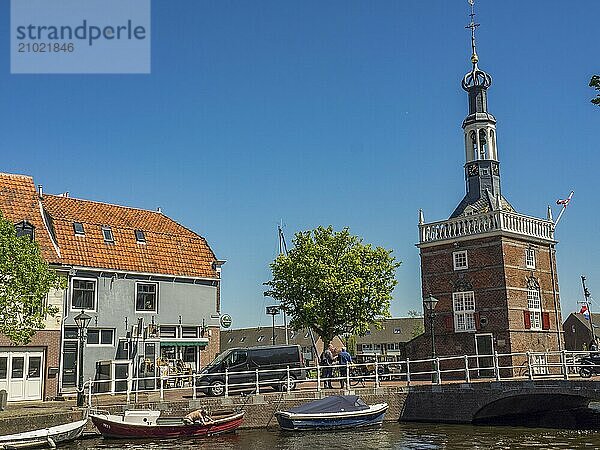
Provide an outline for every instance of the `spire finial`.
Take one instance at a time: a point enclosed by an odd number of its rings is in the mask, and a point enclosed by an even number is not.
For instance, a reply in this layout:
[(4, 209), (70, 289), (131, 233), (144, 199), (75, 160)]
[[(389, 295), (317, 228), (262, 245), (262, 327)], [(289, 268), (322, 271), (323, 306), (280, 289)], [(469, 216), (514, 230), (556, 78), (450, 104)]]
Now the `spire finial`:
[(471, 19), (470, 23), (465, 28), (471, 29), (471, 39), (472, 53), (471, 57), (472, 67), (471, 71), (466, 74), (463, 79), (462, 85), (465, 90), (478, 86), (482, 87), (486, 90), (491, 84), (491, 77), (486, 73), (478, 68), (478, 57), (476, 49), (476, 43), (475, 30), (481, 25), (475, 22), (475, 13), (474, 6), (475, 0), (468, 0), (471, 11), (469, 15)]
[(470, 16), (471, 20), (470, 24), (464, 28), (471, 28), (471, 36), (472, 52), (471, 61), (473, 65), (473, 72), (477, 71), (478, 56), (476, 50), (476, 43), (475, 32), (476, 28), (481, 24), (475, 23), (474, 19), (475, 15), (474, 8), (474, 4), (475, 0), (468, 0), (471, 10)]

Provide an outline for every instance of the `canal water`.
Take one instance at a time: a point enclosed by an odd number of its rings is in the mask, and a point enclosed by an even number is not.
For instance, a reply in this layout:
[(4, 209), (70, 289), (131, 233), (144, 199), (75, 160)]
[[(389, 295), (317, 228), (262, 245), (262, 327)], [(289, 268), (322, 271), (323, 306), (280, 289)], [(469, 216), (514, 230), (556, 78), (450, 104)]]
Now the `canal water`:
[(576, 449), (581, 448), (596, 449), (600, 448), (600, 431), (568, 430), (498, 426), (474, 426), (458, 425), (387, 423), (382, 428), (376, 429), (332, 432), (306, 432), (300, 433), (284, 432), (274, 429), (239, 430), (233, 434), (189, 440), (137, 441), (126, 442), (99, 438), (85, 439), (60, 448), (72, 450), (91, 450), (96, 449), (163, 450), (239, 450), (253, 449), (312, 450), (351, 449), (380, 450), (421, 449), (425, 450), (442, 449), (517, 449), (521, 448), (534, 449)]

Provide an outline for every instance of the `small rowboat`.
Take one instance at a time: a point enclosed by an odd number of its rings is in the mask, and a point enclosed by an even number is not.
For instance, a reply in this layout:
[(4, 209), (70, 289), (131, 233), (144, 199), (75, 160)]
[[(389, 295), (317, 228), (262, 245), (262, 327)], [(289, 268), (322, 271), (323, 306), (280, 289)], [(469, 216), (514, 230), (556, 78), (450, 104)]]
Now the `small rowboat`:
[(326, 430), (352, 428), (381, 425), (388, 407), (387, 403), (378, 404), (370, 406), (357, 396), (353, 395), (345, 396), (332, 396), (317, 400), (286, 411), (277, 411), (275, 415), (282, 430)]
[(129, 410), (122, 415), (100, 414), (90, 414), (90, 418), (103, 437), (122, 439), (149, 438), (169, 438), (192, 437), (210, 436), (234, 431), (242, 424), (244, 412), (234, 412), (214, 413), (209, 420), (186, 421), (182, 418), (160, 418), (161, 411), (147, 410)]
[(56, 448), (57, 444), (72, 441), (80, 437), (87, 423), (87, 418), (82, 420), (74, 422), (37, 430), (10, 435), (0, 436), (0, 449), (4, 450), (21, 449), (48, 448)]

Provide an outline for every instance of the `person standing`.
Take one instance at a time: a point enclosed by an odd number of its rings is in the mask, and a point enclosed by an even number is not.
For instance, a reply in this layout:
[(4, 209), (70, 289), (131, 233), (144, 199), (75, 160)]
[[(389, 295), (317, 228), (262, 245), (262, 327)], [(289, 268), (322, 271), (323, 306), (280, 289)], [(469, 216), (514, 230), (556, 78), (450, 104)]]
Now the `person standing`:
[(323, 353), (321, 357), (321, 365), (325, 367), (323, 369), (324, 387), (326, 388), (333, 389), (332, 385), (331, 380), (333, 373), (333, 368), (334, 358), (333, 354), (334, 346), (330, 343), (327, 348)]
[(340, 371), (342, 377), (341, 382), (341, 386), (344, 390), (347, 374), (348, 374), (349, 366), (352, 362), (352, 358), (349, 352), (347, 352), (346, 348), (342, 347), (341, 351), (338, 355), (338, 362), (341, 366)]

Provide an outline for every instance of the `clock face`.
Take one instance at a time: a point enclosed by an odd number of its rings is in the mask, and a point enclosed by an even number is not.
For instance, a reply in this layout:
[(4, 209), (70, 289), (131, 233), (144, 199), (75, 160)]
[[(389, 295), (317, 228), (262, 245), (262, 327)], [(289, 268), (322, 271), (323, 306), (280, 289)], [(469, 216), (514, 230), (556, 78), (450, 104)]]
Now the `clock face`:
[(473, 164), (469, 166), (468, 166), (467, 170), (468, 176), (477, 176), (479, 172), (477, 164)]

